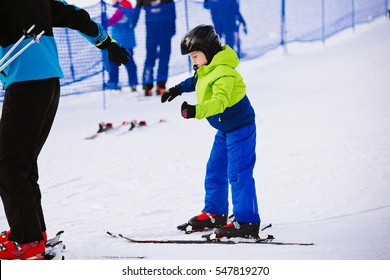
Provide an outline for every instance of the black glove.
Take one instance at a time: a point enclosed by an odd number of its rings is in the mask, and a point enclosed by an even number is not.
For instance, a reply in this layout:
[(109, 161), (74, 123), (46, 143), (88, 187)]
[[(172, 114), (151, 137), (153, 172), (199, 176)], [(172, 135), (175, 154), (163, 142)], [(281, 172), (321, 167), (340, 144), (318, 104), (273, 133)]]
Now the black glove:
[(182, 103), (181, 110), (182, 117), (187, 119), (191, 118), (195, 118), (196, 112), (196, 106), (188, 104), (186, 101)]
[(129, 60), (130, 53), (123, 47), (119, 45), (112, 39), (107, 35), (105, 39), (101, 42), (96, 45), (99, 49), (107, 49), (108, 53), (108, 57), (110, 61), (112, 61), (115, 65), (119, 66), (122, 64), (126, 64)]
[(173, 87), (172, 86), (169, 90), (164, 92), (161, 97), (161, 102), (164, 103), (167, 101), (170, 102), (175, 98), (180, 95), (181, 95), (181, 93), (177, 86)]

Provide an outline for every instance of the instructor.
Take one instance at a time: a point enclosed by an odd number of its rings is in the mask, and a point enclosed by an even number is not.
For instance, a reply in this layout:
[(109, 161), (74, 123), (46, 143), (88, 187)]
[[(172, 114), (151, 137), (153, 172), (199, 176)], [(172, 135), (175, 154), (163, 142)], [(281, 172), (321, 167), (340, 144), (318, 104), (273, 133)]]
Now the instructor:
[[(128, 52), (109, 37), (100, 24), (93, 22), (87, 12), (63, 1), (53, 0), (0, 0), (0, 58), (4, 56), (23, 35), (23, 30), (28, 30), (31, 26), (36, 25), (31, 33), (38, 34), (44, 31), (44, 35), (40, 38), (40, 42), (32, 45), (3, 70), (0, 76), (5, 93), (0, 124), (0, 194), (10, 229), (1, 233), (0, 240), (0, 259), (42, 259), (45, 251), (46, 227), (41, 204), (41, 193), (38, 181), (38, 171), (37, 160), (41, 150), (49, 134), (58, 106), (60, 95), (60, 85), (59, 78), (63, 77), (59, 62), (56, 44), (53, 34), (53, 27), (66, 27), (77, 30), (92, 44), (108, 53), (108, 58), (116, 64), (120, 65), (128, 62)], [(30, 42), (33, 38), (26, 38), (15, 48), (15, 53)]]

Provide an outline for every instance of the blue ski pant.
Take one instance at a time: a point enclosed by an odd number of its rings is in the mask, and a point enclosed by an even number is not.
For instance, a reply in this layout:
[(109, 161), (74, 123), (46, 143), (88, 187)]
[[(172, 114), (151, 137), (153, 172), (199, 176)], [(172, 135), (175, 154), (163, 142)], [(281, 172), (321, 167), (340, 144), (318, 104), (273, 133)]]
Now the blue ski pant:
[[(166, 30), (166, 24), (163, 22), (152, 22), (147, 24), (146, 45), (146, 56), (142, 80), (144, 86), (152, 86), (154, 81), (160, 82), (164, 87), (168, 77), (169, 63), (171, 52), (171, 43), (172, 35), (170, 30)], [(157, 73), (157, 77), (158, 78), (154, 79), (154, 69), (157, 59), (159, 60)]]
[(230, 183), (232, 196), (233, 212), (235, 219), (239, 222), (260, 222), (254, 178), (253, 177), (253, 170), (255, 165), (256, 159), (255, 149), (256, 145), (256, 125), (252, 124), (227, 133), (219, 131), (216, 134), (207, 167), (205, 179), (205, 206), (204, 211), (216, 214), (227, 214), (229, 210), (228, 200), (229, 188)]

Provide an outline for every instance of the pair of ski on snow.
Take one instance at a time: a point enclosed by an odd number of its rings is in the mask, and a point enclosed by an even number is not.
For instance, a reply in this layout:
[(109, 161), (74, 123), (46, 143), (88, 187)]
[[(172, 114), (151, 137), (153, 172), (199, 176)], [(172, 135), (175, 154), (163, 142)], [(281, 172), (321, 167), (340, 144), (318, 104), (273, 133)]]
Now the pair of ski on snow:
[[(99, 125), (97, 132), (91, 135), (84, 138), (84, 139), (89, 140), (95, 139), (96, 138), (101, 135), (105, 134), (109, 134), (120, 131), (121, 130), (117, 135), (119, 136), (124, 135), (128, 133), (136, 128), (154, 125), (155, 124), (160, 124), (166, 122), (166, 120), (162, 119), (161, 119), (156, 122), (150, 124), (146, 121), (145, 120), (141, 120), (123, 121), (120, 125), (116, 126), (109, 122), (108, 123), (104, 122), (101, 122), (97, 125)], [(126, 129), (123, 131), (124, 127)]]
[[(201, 237), (205, 239), (137, 239), (129, 237), (119, 233), (115, 233), (106, 230), (105, 233), (114, 238), (121, 238), (131, 243), (146, 244), (213, 244), (228, 245), (239, 244), (266, 245), (264, 244), (273, 245), (285, 245), (308, 246), (313, 245), (315, 243), (282, 241), (275, 241), (273, 235), (267, 235), (263, 238), (253, 239), (244, 238), (218, 239), (213, 237), (213, 233), (207, 234)], [(44, 260), (60, 259), (56, 258), (65, 248), (65, 246), (60, 238), (64, 231), (60, 231), (52, 238), (47, 240), (45, 244), (46, 250), (44, 254)], [(132, 256), (128, 257), (112, 256), (100, 256), (95, 259), (140, 259), (145, 258), (142, 256)], [(270, 224), (261, 230), (263, 231), (273, 225)], [(65, 260), (64, 256), (61, 256), (60, 260)]]

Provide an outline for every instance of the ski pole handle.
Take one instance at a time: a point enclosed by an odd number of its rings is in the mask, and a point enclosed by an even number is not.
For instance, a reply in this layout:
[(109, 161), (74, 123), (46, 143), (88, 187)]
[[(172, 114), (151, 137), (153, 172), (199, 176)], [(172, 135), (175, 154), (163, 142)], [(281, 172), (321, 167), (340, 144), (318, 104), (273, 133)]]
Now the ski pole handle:
[(39, 40), (41, 36), (45, 33), (44, 29), (43, 31), (36, 36), (35, 36), (33, 40), (32, 40), (26, 45), (21, 49), (14, 55), (4, 64), (0, 67), (0, 72), (4, 69), (14, 60), (20, 55), (29, 47), (33, 44), (35, 43), (39, 43)]
[(13, 46), (5, 55), (0, 61), (0, 66), (7, 58), (21, 42), (26, 38), (33, 29), (35, 26), (36, 25), (32, 25), (21, 37)]

